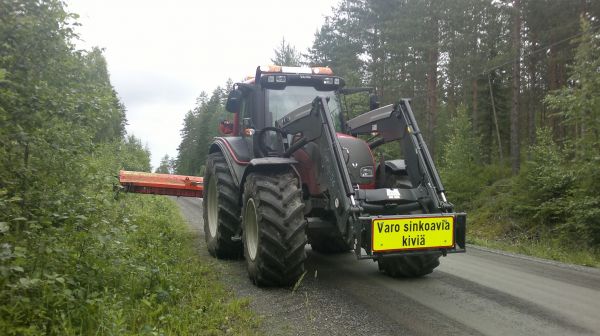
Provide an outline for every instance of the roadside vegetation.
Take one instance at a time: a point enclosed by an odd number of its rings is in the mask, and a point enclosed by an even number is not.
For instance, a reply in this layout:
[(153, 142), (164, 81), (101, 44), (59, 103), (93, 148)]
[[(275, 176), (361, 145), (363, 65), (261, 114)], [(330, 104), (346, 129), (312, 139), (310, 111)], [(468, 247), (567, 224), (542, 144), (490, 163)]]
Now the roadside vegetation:
[(600, 267), (600, 197), (597, 192), (600, 185), (600, 101), (597, 96), (600, 91), (600, 35), (592, 30), (588, 20), (581, 19), (581, 36), (575, 40), (577, 45), (568, 85), (547, 94), (544, 101), (549, 111), (562, 118), (564, 127), (573, 130), (572, 136), (559, 143), (553, 139), (552, 129), (545, 127), (538, 128), (534, 144), (528, 147), (527, 156), (518, 174), (512, 175), (507, 164), (481, 165), (481, 139), (468, 132), (471, 122), (463, 108), (449, 122), (450, 136), (444, 146), (443, 174), (450, 197), (470, 213), (470, 238), (473, 243), (565, 262)]
[(105, 60), (100, 49), (88, 51), (75, 49), (76, 16), (65, 12), (62, 1), (2, 1), (0, 6), (0, 202), (0, 334), (5, 335), (124, 335), (155, 334), (190, 335), (251, 334), (256, 322), (243, 301), (234, 299), (221, 287), (211, 265), (199, 261), (194, 242), (195, 237), (187, 230), (175, 204), (164, 197), (125, 195), (117, 197), (113, 189), (119, 169), (150, 171), (149, 152), (135, 136), (125, 136), (125, 110), (110, 82)]

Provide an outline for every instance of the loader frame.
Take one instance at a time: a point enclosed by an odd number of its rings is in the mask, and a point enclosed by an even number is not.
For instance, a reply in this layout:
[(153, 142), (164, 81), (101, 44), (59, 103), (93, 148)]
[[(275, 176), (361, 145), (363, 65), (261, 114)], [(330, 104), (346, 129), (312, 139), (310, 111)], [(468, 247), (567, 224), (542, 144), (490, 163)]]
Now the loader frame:
[[(354, 136), (365, 134), (376, 134), (369, 144), (373, 147), (395, 141), (400, 141), (406, 157), (408, 175), (417, 187), (405, 190), (397, 190), (403, 199), (413, 200), (394, 205), (382, 203), (389, 199), (385, 193), (387, 188), (361, 190), (351, 183), (346, 163), (344, 162), (342, 149), (336, 135), (327, 102), (321, 97), (317, 97), (311, 104), (293, 111), (276, 122), (276, 126), (286, 135), (302, 134), (301, 138), (289, 146), (283, 156), (289, 156), (295, 150), (312, 141), (320, 141), (321, 154), (334, 168), (328, 180), (331, 182), (329, 198), (334, 204), (330, 208), (335, 209), (337, 227), (347, 240), (354, 239), (353, 248), (357, 259), (375, 259), (406, 255), (441, 254), (465, 252), (466, 213), (453, 213), (453, 205), (447, 201), (442, 183), (417, 124), (408, 99), (404, 99), (394, 105), (388, 105), (361, 115), (347, 122), (348, 133)], [(377, 253), (372, 251), (371, 240), (374, 219), (396, 219), (434, 217), (442, 215), (454, 218), (454, 246), (435, 249), (430, 249)], [(426, 210), (426, 215), (407, 215), (406, 213), (420, 208)]]

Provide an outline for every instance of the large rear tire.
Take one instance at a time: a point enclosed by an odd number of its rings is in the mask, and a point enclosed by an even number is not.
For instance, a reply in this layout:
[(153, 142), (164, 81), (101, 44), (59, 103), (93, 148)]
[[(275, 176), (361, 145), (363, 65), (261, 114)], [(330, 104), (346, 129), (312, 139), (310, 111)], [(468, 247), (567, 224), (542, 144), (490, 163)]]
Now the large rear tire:
[(219, 151), (208, 155), (204, 179), (205, 192), (203, 202), (204, 233), (208, 251), (212, 256), (223, 259), (229, 259), (240, 258), (242, 255), (242, 245), (240, 241), (233, 241), (232, 238), (239, 230), (240, 224), (239, 218), (240, 214), (240, 206), (238, 202), (239, 189), (235, 184), (224, 157)]
[(298, 180), (293, 172), (285, 171), (274, 173), (253, 173), (248, 176), (244, 189), (242, 215), (243, 231), (244, 255), (247, 262), (249, 277), (257, 286), (286, 286), (293, 285), (304, 272), (304, 262), (306, 258), (305, 246), (307, 241), (306, 234), (306, 222), (303, 215), (303, 206), (301, 191), (298, 187)]

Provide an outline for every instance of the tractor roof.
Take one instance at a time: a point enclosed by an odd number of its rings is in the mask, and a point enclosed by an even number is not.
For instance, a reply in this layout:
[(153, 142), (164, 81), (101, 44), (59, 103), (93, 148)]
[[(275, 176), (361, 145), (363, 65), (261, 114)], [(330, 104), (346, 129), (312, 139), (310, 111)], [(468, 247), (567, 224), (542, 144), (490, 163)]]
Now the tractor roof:
[[(327, 75), (331, 76), (334, 75), (332, 69), (328, 67), (316, 67), (294, 66), (267, 65), (265, 66), (261, 66), (256, 70), (259, 70), (261, 75), (278, 74), (295, 74), (300, 75), (304, 74), (313, 75)], [(243, 82), (247, 84), (251, 84), (255, 83), (255, 76), (247, 76)]]
[(304, 74), (325, 75), (333, 75), (332, 69), (328, 67), (294, 67), (274, 65), (270, 65), (268, 66), (261, 66), (259, 70), (263, 73), (275, 73), (298, 74)]

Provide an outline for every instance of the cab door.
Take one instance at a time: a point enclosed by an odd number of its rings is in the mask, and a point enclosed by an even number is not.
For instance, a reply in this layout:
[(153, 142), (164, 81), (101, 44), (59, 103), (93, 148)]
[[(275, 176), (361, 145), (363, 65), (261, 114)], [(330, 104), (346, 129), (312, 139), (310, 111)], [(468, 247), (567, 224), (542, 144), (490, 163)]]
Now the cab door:
[(240, 130), (240, 134), (246, 147), (247, 153), (251, 153), (251, 157), (254, 157), (253, 144), (253, 138), (256, 131), (255, 114), (254, 116), (255, 106), (255, 101), (253, 92), (247, 92), (242, 99), (240, 107), (239, 116), (239, 122), (238, 129)]

